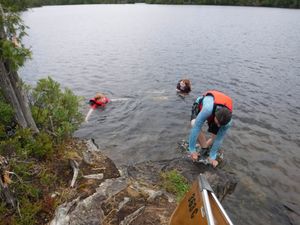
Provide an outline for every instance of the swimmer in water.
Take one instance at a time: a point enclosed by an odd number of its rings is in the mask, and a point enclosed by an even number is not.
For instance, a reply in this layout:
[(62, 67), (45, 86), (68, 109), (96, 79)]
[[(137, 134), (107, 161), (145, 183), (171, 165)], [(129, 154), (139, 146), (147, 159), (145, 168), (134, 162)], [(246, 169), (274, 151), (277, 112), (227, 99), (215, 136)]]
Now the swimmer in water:
[(188, 94), (191, 90), (191, 84), (190, 80), (187, 79), (184, 79), (180, 80), (177, 84), (176, 91), (181, 94)]
[(90, 107), (91, 107), (89, 111), (86, 116), (85, 121), (86, 122), (88, 122), (88, 120), (90, 116), (95, 109), (99, 107), (103, 108), (107, 105), (106, 104), (110, 102), (110, 99), (106, 97), (103, 93), (96, 93), (95, 97), (89, 100)]

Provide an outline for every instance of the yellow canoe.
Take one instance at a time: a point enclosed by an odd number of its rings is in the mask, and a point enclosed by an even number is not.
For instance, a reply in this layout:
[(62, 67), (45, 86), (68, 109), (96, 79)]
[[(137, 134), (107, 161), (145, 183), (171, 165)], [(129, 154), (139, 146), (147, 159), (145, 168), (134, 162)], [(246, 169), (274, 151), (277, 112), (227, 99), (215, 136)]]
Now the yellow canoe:
[(173, 213), (170, 220), (169, 225), (233, 225), (233, 224), (219, 201), (213, 191), (206, 179), (204, 175), (200, 174), (197, 179), (193, 184), (191, 189), (185, 196)]

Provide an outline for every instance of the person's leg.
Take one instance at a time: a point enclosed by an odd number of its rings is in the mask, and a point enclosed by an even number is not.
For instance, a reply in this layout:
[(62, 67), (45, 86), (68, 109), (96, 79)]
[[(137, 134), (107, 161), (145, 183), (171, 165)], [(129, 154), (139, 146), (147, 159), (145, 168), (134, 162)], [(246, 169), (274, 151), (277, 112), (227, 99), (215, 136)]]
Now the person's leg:
[(210, 147), (210, 145), (211, 147), (216, 136), (215, 134), (211, 134), (211, 137), (207, 140), (206, 145), (207, 147), (206, 148)]
[(205, 133), (206, 132), (202, 129), (198, 137), (198, 141), (201, 147), (201, 148), (205, 148), (209, 147), (207, 145), (207, 141)]

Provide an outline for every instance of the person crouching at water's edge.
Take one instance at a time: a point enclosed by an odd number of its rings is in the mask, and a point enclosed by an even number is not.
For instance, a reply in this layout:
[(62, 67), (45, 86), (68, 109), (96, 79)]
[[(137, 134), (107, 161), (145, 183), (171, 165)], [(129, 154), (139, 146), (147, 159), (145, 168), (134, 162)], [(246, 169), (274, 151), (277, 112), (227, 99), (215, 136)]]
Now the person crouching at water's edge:
[(100, 93), (96, 93), (95, 97), (89, 100), (89, 103), (91, 108), (88, 113), (85, 119), (86, 122), (88, 122), (88, 119), (92, 112), (94, 110), (98, 107), (105, 107), (107, 103), (111, 102), (109, 101), (111, 100), (104, 95), (105, 94)]
[[(189, 137), (189, 151), (190, 151), (192, 160), (194, 161), (198, 159), (199, 155), (196, 151), (196, 147), (197, 137), (199, 142), (202, 149), (207, 149), (212, 145), (209, 155), (209, 162), (215, 167), (218, 165), (217, 154), (222, 143), (225, 135), (228, 130), (232, 124), (232, 114), (233, 106), (232, 99), (228, 96), (221, 92), (214, 90), (210, 90), (205, 93), (200, 97), (198, 97), (196, 101), (193, 105), (191, 118), (191, 122), (192, 128)], [(206, 139), (205, 132), (202, 128), (206, 120), (208, 124), (208, 132), (213, 134), (207, 141)]]

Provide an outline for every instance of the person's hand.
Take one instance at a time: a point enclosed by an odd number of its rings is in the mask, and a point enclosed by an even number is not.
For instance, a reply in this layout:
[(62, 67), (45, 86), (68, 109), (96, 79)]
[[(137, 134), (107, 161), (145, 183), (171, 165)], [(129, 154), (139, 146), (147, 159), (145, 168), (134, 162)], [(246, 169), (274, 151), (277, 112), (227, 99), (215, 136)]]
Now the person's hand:
[(209, 161), (211, 165), (215, 168), (219, 163), (217, 160), (212, 160), (214, 159), (209, 158)]
[(194, 152), (190, 154), (191, 159), (194, 161), (196, 161), (198, 159), (199, 155), (199, 153), (195, 152)]

